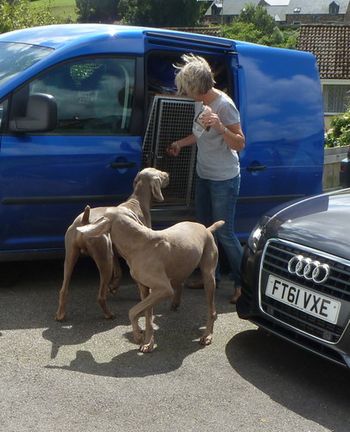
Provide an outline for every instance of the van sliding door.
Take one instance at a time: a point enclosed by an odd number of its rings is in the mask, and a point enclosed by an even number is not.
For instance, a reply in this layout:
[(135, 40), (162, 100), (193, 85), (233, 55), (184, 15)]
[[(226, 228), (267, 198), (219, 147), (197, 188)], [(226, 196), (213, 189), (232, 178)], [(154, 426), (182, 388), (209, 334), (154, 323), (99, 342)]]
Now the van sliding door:
[(158, 220), (170, 222), (186, 219), (193, 218), (194, 214), (193, 207), (196, 154), (196, 146), (184, 147), (178, 157), (167, 156), (166, 149), (172, 142), (185, 137), (192, 133), (192, 126), (194, 114), (194, 100), (181, 98), (176, 94), (175, 77), (176, 69), (174, 65), (181, 63), (181, 55), (191, 53), (205, 57), (209, 62), (217, 74), (219, 87), (225, 91), (228, 86), (228, 74), (226, 58), (226, 53), (232, 50), (233, 41), (212, 38), (202, 35), (180, 32), (159, 32), (153, 30), (145, 32), (145, 78), (148, 103), (147, 108), (148, 116), (143, 148), (143, 166), (153, 166), (169, 172), (170, 178), (170, 184), (164, 191), (165, 202), (154, 211), (152, 218), (158, 225)]

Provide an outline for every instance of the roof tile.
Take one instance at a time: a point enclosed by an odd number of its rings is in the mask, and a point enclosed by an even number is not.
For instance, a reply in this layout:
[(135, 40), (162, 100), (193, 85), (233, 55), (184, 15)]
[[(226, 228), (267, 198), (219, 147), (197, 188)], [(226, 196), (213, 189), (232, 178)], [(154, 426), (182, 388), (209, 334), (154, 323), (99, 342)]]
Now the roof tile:
[(350, 79), (350, 26), (346, 25), (303, 25), (300, 29), (300, 33), (298, 41), (298, 49), (311, 52), (316, 56), (320, 73), (321, 79)]

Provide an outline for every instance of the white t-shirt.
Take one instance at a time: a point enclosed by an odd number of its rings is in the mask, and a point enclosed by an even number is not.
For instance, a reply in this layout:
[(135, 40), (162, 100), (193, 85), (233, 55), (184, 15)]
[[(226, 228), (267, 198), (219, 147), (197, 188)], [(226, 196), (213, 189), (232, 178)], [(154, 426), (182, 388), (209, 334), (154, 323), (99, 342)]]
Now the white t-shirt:
[[(240, 173), (240, 169), (238, 153), (234, 150), (230, 149), (224, 140), (223, 135), (219, 133), (216, 129), (212, 128), (202, 131), (194, 121), (193, 132), (197, 139), (197, 159), (196, 170), (199, 177), (204, 179), (215, 180), (227, 180), (235, 177)], [(209, 106), (219, 117), (224, 126), (240, 123), (240, 115), (232, 99), (224, 93), (222, 91)], [(195, 119), (201, 111), (203, 107), (202, 102), (195, 102)]]

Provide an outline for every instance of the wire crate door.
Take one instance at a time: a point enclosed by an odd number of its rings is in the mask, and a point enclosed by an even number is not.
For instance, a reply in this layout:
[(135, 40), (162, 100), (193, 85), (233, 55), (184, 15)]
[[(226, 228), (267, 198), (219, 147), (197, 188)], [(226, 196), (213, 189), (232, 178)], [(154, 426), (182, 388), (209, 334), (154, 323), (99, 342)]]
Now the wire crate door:
[(143, 166), (152, 166), (168, 172), (170, 176), (170, 182), (168, 187), (163, 191), (166, 204), (175, 204), (179, 205), (190, 206), (193, 196), (196, 152), (196, 145), (183, 148), (178, 157), (167, 156), (166, 149), (173, 142), (191, 134), (194, 114), (194, 103), (192, 100), (170, 97), (156, 96), (153, 101), (145, 137), (143, 151)]

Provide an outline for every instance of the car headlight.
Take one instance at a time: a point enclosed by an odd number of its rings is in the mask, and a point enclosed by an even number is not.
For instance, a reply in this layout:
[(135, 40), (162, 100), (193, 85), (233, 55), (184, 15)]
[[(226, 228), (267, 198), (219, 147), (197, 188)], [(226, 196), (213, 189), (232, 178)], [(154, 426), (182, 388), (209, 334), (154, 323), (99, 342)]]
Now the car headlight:
[(253, 229), (248, 239), (247, 243), (252, 252), (255, 253), (257, 249), (261, 236), (266, 225), (269, 221), (271, 217), (264, 215), (259, 221)]

